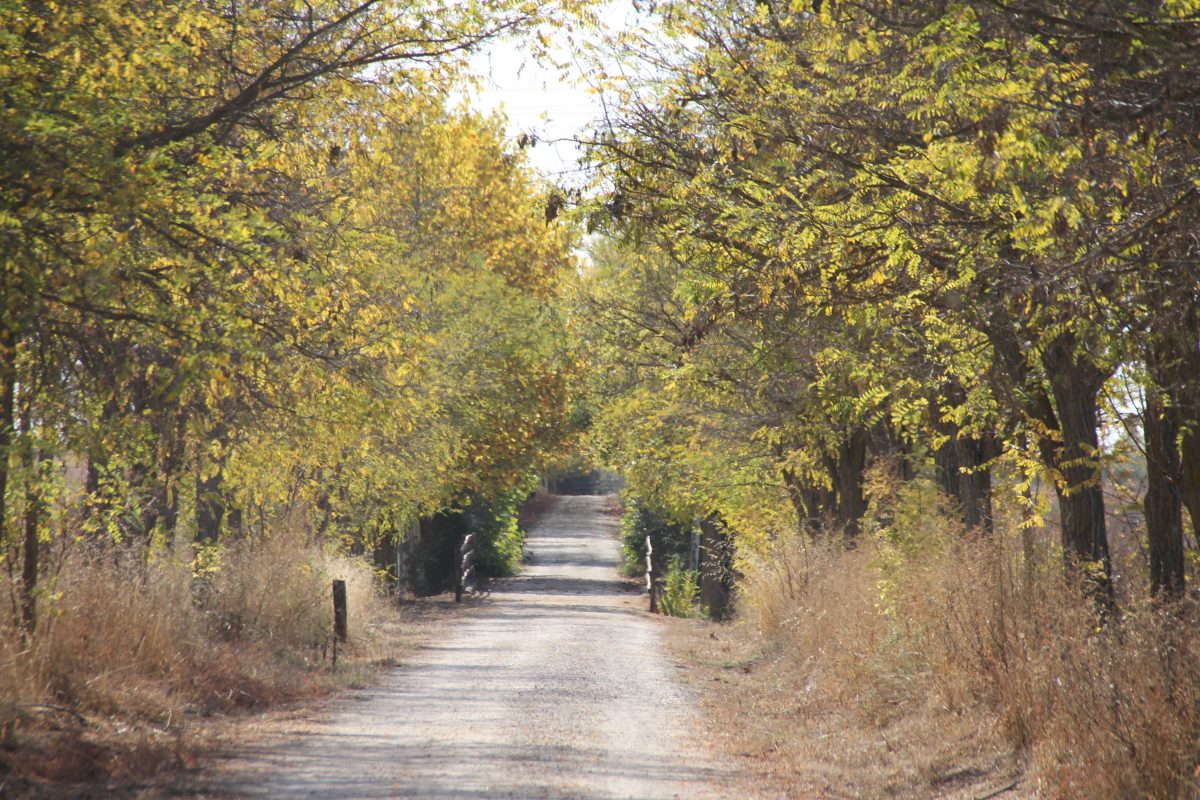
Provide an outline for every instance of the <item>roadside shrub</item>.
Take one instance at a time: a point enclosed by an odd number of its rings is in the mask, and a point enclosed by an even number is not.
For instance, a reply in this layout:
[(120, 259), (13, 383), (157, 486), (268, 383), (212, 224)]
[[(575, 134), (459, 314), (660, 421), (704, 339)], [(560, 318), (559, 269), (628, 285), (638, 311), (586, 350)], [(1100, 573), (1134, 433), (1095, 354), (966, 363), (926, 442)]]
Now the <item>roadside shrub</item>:
[(1101, 623), (1084, 587), (1070, 583), (1062, 576), (1057, 549), (1042, 544), (1032, 561), (1027, 550), (1015, 545), (1012, 534), (989, 540), (964, 540), (951, 545), (927, 580), (907, 594), (907, 611), (919, 625), (940, 694), (958, 705), (982, 697), (996, 713), (1009, 743), (1029, 758), (1035, 779), (1049, 796), (1064, 798), (1123, 797), (1193, 797), (1200, 793), (1196, 770), (1200, 760), (1200, 642), (1196, 633), (1200, 615), (1193, 599), (1158, 608), (1140, 586), (1125, 598), (1119, 617)]
[(742, 564), (743, 576), (738, 595), (738, 617), (753, 624), (766, 648), (779, 653), (780, 679), (798, 691), (854, 703), (867, 712), (888, 704), (874, 701), (881, 694), (890, 694), (889, 686), (908, 687), (916, 676), (901, 673), (913, 666), (906, 661), (890, 667), (885, 660), (890, 654), (884, 643), (894, 640), (895, 619), (882, 611), (879, 601), (878, 572), (873, 563), (874, 555), (866, 546), (847, 551), (833, 538), (815, 539), (798, 533), (779, 537), (767, 551), (745, 555)]
[(493, 519), (485, 530), (481, 531), (480, 544), (476, 551), (476, 569), (482, 574), (494, 577), (511, 575), (515, 573), (522, 561), (524, 553), (525, 532), (520, 529), (514, 509), (512, 514)]
[(897, 464), (886, 459), (879, 459), (867, 472), (864, 489), (869, 502), (862, 529), (873, 545), (874, 563), (878, 571), (877, 582), (880, 608), (894, 614), (902, 592), (915, 573), (927, 569), (939, 556), (948, 544), (960, 541), (967, 531), (955, 515), (947, 499), (929, 476), (922, 475), (906, 480), (900, 476)]
[(654, 550), (656, 565), (669, 565), (672, 559), (686, 555), (691, 545), (691, 526), (682, 526), (672, 520), (666, 512), (635, 496), (625, 497), (625, 513), (622, 519), (621, 530), (622, 559), (621, 572), (625, 577), (640, 577), (645, 574), (646, 538), (650, 537)]
[(329, 591), (319, 552), (297, 549), (291, 536), (274, 536), (261, 542), (240, 541), (223, 548), (210, 561), (202, 589), (201, 607), (214, 635), (228, 641), (260, 641), (283, 648), (317, 648), (330, 633), (331, 625), (327, 608)]
[[(68, 555), (47, 583), (35, 635), (26, 647), (10, 614), (0, 615), (0, 732), (12, 728), (29, 709), (48, 703), (93, 714), (177, 724), (187, 711), (207, 711), (274, 701), (311, 692), (331, 628), (330, 579), (347, 580), (351, 647), (363, 651), (387, 606), (370, 566), (360, 559), (326, 553), (318, 546), (305, 544), (301, 535), (286, 532), (261, 540), (236, 542), (204, 552), (199, 576), (191, 565), (166, 555), (152, 556), (148, 562), (133, 552), (108, 551), (90, 556), (77, 552)], [(0, 578), (0, 592), (14, 592), (7, 576)]]
[(1029, 766), (1026, 782), (1041, 796), (1061, 798), (1136, 797), (1178, 798), (1200, 796), (1200, 610), (1192, 599), (1157, 607), (1143, 586), (1127, 577), (1120, 616), (1102, 623), (1084, 589), (1064, 579), (1054, 530), (1027, 531), (1002, 515), (992, 536), (967, 533), (928, 486), (917, 483), (899, 492), (875, 485), (867, 539), (849, 551), (838, 542), (799, 535), (778, 539), (767, 553), (747, 559), (740, 597), (742, 618), (754, 623), (765, 646), (777, 655), (778, 678), (799, 695), (827, 697), (859, 709), (871, 725), (886, 726), (906, 715), (925, 715), (922, 729), (954, 728), (956, 718), (996, 719), (995, 733), (981, 728), (976, 737), (996, 737)]
[(53, 583), (53, 594), (43, 597), (39, 624), (30, 646), (18, 662), (42, 694), (32, 702), (49, 702), (100, 713), (153, 717), (179, 708), (171, 690), (188, 684), (192, 665), (204, 655), (201, 645), (203, 626), (191, 603), (189, 569), (168, 561), (143, 568), (138, 559), (117, 554), (115, 558), (91, 560), (72, 555)]
[(321, 648), (332, 634), (331, 583), (335, 578), (346, 581), (350, 636), (357, 639), (365, 635), (369, 622), (381, 614), (385, 605), (375, 573), (364, 559), (337, 554), (306, 543), (300, 535), (285, 531), (263, 539), (237, 541), (221, 547), (215, 557), (206, 558), (197, 599), (215, 636), (232, 641), (262, 642), (276, 649)]
[(698, 572), (684, 568), (680, 558), (676, 557), (671, 560), (664, 578), (662, 593), (659, 599), (659, 610), (667, 616), (697, 618), (705, 615), (699, 605), (699, 593)]
[(476, 549), (476, 569), (483, 575), (494, 577), (512, 575), (517, 571), (523, 559), (526, 534), (519, 526), (519, 515), (521, 507), (536, 485), (536, 481), (525, 483), (491, 500), (478, 500), (469, 508), (470, 528), (480, 536)]

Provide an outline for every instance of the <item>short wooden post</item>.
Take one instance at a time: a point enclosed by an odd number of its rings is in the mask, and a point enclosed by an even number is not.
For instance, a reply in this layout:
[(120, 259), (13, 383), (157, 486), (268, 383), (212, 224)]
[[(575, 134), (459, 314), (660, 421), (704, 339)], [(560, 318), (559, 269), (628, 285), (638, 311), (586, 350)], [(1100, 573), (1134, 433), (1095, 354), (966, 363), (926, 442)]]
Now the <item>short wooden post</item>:
[(459, 547), (456, 567), (455, 596), (455, 602), (460, 604), (464, 590), (474, 590), (475, 568), (474, 562), (475, 558), (474, 545), (475, 535), (472, 533), (465, 536)]
[(346, 582), (342, 580), (333, 580), (332, 585), (334, 616), (334, 629), (335, 639), (340, 642), (345, 643), (348, 637), (348, 623)]
[(656, 577), (653, 564), (653, 550), (650, 536), (646, 536), (646, 580), (649, 597), (649, 609), (650, 613), (657, 613), (658, 609), (656, 589)]
[(463, 557), (463, 552), (460, 544), (456, 560), (455, 569), (455, 602), (461, 604), (463, 592), (462, 565)]

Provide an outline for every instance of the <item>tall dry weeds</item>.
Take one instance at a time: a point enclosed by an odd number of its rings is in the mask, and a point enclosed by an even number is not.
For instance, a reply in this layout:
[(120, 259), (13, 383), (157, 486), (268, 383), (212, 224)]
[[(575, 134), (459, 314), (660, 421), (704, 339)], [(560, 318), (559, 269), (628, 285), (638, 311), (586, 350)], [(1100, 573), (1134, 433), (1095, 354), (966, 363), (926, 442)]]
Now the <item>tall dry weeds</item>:
[(306, 694), (330, 682), (331, 578), (347, 580), (350, 612), (350, 653), (371, 648), (374, 625), (385, 614), (386, 605), (370, 567), (360, 560), (331, 554), (304, 542), (301, 536), (284, 533), (265, 540), (235, 543), (206, 555), (199, 578), (191, 565), (165, 555), (145, 561), (106, 553), (94, 558), (77, 551), (68, 555), (47, 587), (35, 636), (25, 643), (11, 615), (0, 615), (0, 736), (10, 748), (17, 745), (23, 723), (35, 719), (38, 708), (59, 707), (79, 712), (85, 718), (117, 718), (146, 721), (164, 729), (192, 715), (274, 702)]
[(1192, 599), (1161, 608), (1149, 600), (1145, 587), (1127, 579), (1121, 615), (1102, 624), (1082, 588), (1068, 584), (1048, 531), (1035, 538), (1003, 519), (992, 536), (964, 533), (927, 490), (887, 496), (892, 508), (876, 508), (871, 535), (853, 550), (800, 537), (778, 541), (770, 552), (745, 564), (740, 613), (754, 622), (784, 681), (798, 693), (817, 693), (855, 706), (871, 724), (883, 727), (904, 716), (934, 711), (948, 719), (965, 715), (996, 720), (998, 732), (1027, 767), (1025, 785), (1041, 796), (1061, 798), (1179, 798), (1200, 796), (1197, 767), (1200, 760), (1200, 615)]
[(1196, 770), (1200, 757), (1200, 645), (1196, 604), (1192, 599), (1162, 607), (1155, 605), (1140, 586), (1128, 592), (1119, 617), (1102, 622), (1082, 586), (1072, 585), (1062, 575), (1056, 551), (1048, 546), (1033, 562), (1004, 530), (995, 538), (951, 542), (929, 575), (906, 592), (905, 611), (917, 622), (938, 690), (952, 703), (963, 704), (973, 697), (985, 698), (997, 715), (1010, 742), (1029, 757), (1032, 777), (1047, 795), (1064, 798), (1127, 797), (1179, 798), (1197, 796)]

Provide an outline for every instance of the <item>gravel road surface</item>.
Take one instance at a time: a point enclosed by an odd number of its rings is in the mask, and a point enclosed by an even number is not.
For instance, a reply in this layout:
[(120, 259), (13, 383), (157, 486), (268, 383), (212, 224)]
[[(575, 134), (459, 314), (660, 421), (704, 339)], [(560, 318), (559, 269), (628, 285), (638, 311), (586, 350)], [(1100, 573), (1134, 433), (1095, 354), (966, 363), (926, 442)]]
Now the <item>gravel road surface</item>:
[(286, 798), (702, 798), (741, 796), (731, 771), (703, 752), (693, 700), (674, 676), (678, 668), (666, 655), (661, 640), (663, 621), (646, 614), (644, 595), (617, 578), (616, 518), (604, 513), (610, 501), (605, 497), (560, 496), (528, 537), (531, 562), (521, 575), (496, 585), (481, 609), (454, 625), (447, 639), (426, 648), (374, 688), (354, 693), (302, 740), (262, 746), (240, 754), (223, 789), (235, 795)]

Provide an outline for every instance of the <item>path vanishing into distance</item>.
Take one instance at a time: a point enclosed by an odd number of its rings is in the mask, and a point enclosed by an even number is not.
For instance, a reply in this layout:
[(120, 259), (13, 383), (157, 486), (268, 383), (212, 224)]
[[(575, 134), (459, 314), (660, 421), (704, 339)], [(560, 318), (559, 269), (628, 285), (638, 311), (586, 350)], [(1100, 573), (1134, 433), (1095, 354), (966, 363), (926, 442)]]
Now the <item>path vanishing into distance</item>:
[(591, 496), (560, 496), (531, 532), (526, 544), (532, 560), (520, 576), (499, 582), (481, 608), (453, 624), (445, 640), (429, 645), (373, 688), (354, 692), (303, 739), (257, 747), (238, 755), (219, 793), (278, 798), (704, 798), (738, 796), (733, 770), (706, 753), (692, 696), (679, 683), (661, 640), (663, 621), (646, 614), (644, 595), (618, 577), (617, 519), (606, 512), (610, 499)]

